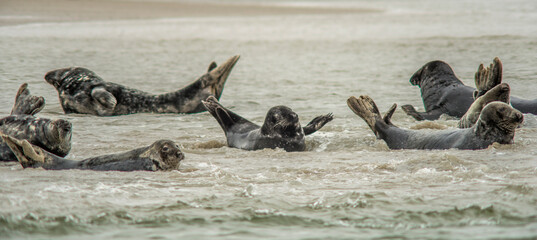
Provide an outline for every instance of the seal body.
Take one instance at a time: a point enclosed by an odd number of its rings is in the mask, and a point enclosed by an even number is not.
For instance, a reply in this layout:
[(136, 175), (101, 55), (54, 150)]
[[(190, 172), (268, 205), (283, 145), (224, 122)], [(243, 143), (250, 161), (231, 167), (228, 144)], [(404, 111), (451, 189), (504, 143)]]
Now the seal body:
[[(48, 151), (62, 157), (67, 155), (71, 148), (72, 124), (66, 120), (60, 119), (54, 120), (43, 118), (39, 118), (29, 115), (13, 115), (0, 119), (0, 133), (19, 139), (23, 139)], [(17, 161), (17, 160), (7, 145), (2, 141), (0, 141), (0, 159), (4, 161)]]
[[(513, 143), (515, 130), (523, 120), (523, 113), (502, 102), (494, 102), (487, 104), (482, 111), (476, 124), (472, 128), (435, 131), (408, 130), (399, 128), (395, 126), (390, 122), (389, 117), (381, 118), (377, 107), (372, 99), (367, 96), (360, 96), (360, 98), (350, 97), (347, 102), (352, 111), (363, 118), (379, 139), (384, 140), (390, 149), (452, 149), (450, 148), (473, 150), (486, 148), (495, 142), (503, 144), (508, 144)], [(390, 117), (395, 109), (395, 104), (391, 110)]]
[(232, 69), (238, 60), (240, 56), (233, 56), (220, 66), (213, 62), (210, 66), (208, 72), (191, 84), (177, 91), (159, 95), (155, 95), (113, 83), (105, 81), (92, 71), (88, 69), (79, 67), (67, 68), (50, 71), (45, 76), (45, 80), (56, 88), (58, 92), (61, 105), (65, 113), (74, 113), (91, 114), (99, 116), (109, 116), (120, 115), (144, 112), (163, 113), (194, 113), (206, 111), (201, 102), (209, 96), (220, 97), (222, 93), (225, 83)]
[(227, 140), (228, 146), (248, 150), (254, 150), (266, 148), (281, 148), (287, 151), (305, 151), (305, 136), (314, 132), (321, 128), (327, 123), (333, 119), (332, 114), (319, 116), (312, 120), (306, 127), (302, 128), (298, 119), (298, 115), (289, 108), (285, 106), (277, 106), (270, 109), (265, 117), (265, 121), (261, 127), (257, 125), (222, 106), (215, 97), (209, 97), (203, 103), (209, 112), (218, 122), (224, 131)]
[[(451, 67), (446, 63), (442, 61), (433, 61), (426, 64), (415, 73), (410, 79), (410, 84), (419, 86), (424, 106), (426, 112), (418, 112), (410, 105), (406, 105), (402, 106), (403, 110), (409, 115), (413, 117), (417, 120), (436, 120), (443, 114), (459, 118), (465, 114), (474, 101), (474, 93), (476, 89), (465, 85), (461, 80), (457, 78)], [(533, 100), (527, 100), (515, 97), (511, 97), (511, 103), (513, 107), (524, 113), (528, 113), (537, 114), (537, 99)]]
[(36, 168), (41, 167), (48, 170), (80, 169), (85, 170), (114, 171), (135, 171), (142, 170), (146, 171), (173, 170), (178, 168), (180, 162), (184, 157), (177, 144), (169, 140), (159, 140), (149, 146), (135, 149), (127, 152), (100, 156), (86, 159), (79, 161), (66, 159), (50, 153), (37, 146), (31, 144), (26, 140), (20, 140), (3, 134), (2, 137), (17, 157), (18, 160), (24, 168)]

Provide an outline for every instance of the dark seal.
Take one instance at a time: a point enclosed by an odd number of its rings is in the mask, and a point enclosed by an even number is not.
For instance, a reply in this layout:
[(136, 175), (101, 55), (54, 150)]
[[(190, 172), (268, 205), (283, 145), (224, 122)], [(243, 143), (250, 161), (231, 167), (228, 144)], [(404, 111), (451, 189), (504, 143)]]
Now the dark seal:
[(220, 66), (218, 66), (213, 61), (209, 67), (208, 72), (193, 83), (177, 91), (158, 95), (154, 95), (117, 84), (105, 81), (99, 77), (96, 73), (85, 68), (78, 67), (59, 69), (48, 72), (45, 76), (45, 80), (56, 88), (59, 94), (60, 102), (65, 113), (74, 113), (91, 114), (101, 116), (110, 116), (121, 115), (144, 112), (161, 113), (194, 113), (206, 111), (201, 102), (209, 96), (220, 97), (222, 93), (225, 83), (232, 69), (238, 60), (240, 56), (233, 56)]
[(472, 128), (431, 131), (409, 130), (399, 128), (393, 125), (390, 120), (392, 115), (396, 108), (395, 103), (390, 109), (383, 119), (376, 105), (372, 99), (368, 96), (360, 96), (361, 98), (351, 97), (346, 101), (351, 110), (365, 121), (373, 131), (378, 139), (384, 140), (390, 149), (468, 149), (473, 150), (486, 148), (495, 142), (502, 144), (512, 144), (515, 133), (515, 129), (523, 122), (523, 113), (502, 102), (494, 102), (487, 104), (481, 112), (478, 120)]
[[(39, 118), (32, 116), (42, 110), (44, 106), (44, 98), (31, 95), (27, 84), (23, 83), (19, 89), (16, 96), (14, 105), (11, 112), (11, 116), (5, 117), (0, 119), (0, 132), (20, 139), (25, 139), (33, 143), (59, 155), (64, 156), (69, 152), (71, 145), (71, 124), (65, 120), (52, 120), (43, 118)], [(0, 138), (0, 161), (17, 161), (16, 157), (5, 143)]]
[(173, 170), (178, 169), (180, 161), (184, 159), (184, 155), (180, 150), (178, 145), (172, 141), (168, 140), (160, 140), (155, 142), (149, 146), (135, 149), (127, 152), (100, 156), (86, 159), (79, 161), (66, 159), (50, 153), (37, 146), (30, 144), (29, 141), (16, 139), (6, 135), (1, 136), (17, 157), (18, 160), (24, 168), (37, 168), (41, 167), (48, 170), (80, 169), (85, 170), (114, 171), (144, 171)]
[[(409, 105), (403, 105), (402, 108), (407, 114), (413, 117), (417, 120), (436, 120), (443, 114), (459, 118), (465, 114), (474, 101), (474, 97), (478, 97), (484, 94), (485, 92), (501, 82), (502, 72), (502, 65), (497, 57), (489, 68), (484, 68), (481, 63), (475, 75), (476, 85), (486, 85), (485, 89), (477, 90), (474, 88), (464, 85), (462, 81), (457, 78), (452, 68), (446, 63), (442, 61), (433, 61), (426, 64), (415, 73), (410, 79), (410, 84), (419, 86), (424, 106), (426, 112), (417, 112), (413, 106)], [(511, 103), (513, 107), (525, 113), (537, 114), (537, 99), (533, 100), (526, 100), (515, 97), (511, 97)], [(492, 83), (481, 83), (489, 80)]]
[(217, 99), (213, 97), (209, 97), (203, 103), (209, 112), (217, 121), (223, 129), (227, 139), (228, 146), (247, 150), (254, 150), (266, 148), (281, 148), (287, 151), (305, 151), (305, 136), (314, 133), (333, 119), (332, 114), (322, 115), (315, 118), (302, 129), (299, 120), (298, 115), (288, 107), (284, 106), (277, 106), (270, 109), (267, 114), (264, 122), (261, 127), (227, 109), (220, 104)]

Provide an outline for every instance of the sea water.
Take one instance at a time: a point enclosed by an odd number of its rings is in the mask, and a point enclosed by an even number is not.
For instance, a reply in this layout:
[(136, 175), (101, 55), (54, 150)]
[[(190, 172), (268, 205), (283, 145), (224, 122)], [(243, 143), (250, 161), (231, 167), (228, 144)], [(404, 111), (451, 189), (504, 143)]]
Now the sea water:
[[(24, 169), (16, 163), (0, 163), (0, 238), (78, 239), (400, 239), (533, 239), (537, 237), (537, 118), (525, 114), (525, 125), (518, 129), (512, 146), (495, 144), (485, 150), (390, 150), (383, 141), (377, 140), (365, 122), (347, 109), (346, 100), (349, 96), (370, 95), (383, 113), (393, 104), (411, 104), (423, 111), (419, 89), (408, 82), (410, 76), (428, 61), (441, 60), (450, 63), (460, 80), (473, 87), (473, 76), (480, 62), (488, 65), (496, 55), (504, 62), (504, 82), (510, 84), (513, 95), (534, 99), (537, 86), (537, 5), (533, 0), (500, 1), (363, 0), (356, 1), (243, 1), (239, 3), (320, 8), (366, 9), (360, 13), (239, 17), (216, 17), (30, 24), (0, 27), (0, 117), (9, 115), (18, 86), (27, 81), (32, 94), (46, 97), (46, 108), (37, 116), (68, 119), (73, 125), (72, 149), (67, 158), (78, 160), (93, 156), (124, 151), (148, 145), (159, 139), (170, 139), (178, 143), (186, 156), (178, 170), (167, 172), (101, 172), (76, 170), (48, 171), (41, 169)], [(212, 60), (219, 63), (236, 54), (241, 55), (226, 84), (220, 103), (240, 115), (261, 125), (268, 108), (277, 105), (287, 105), (299, 115), (302, 126), (320, 114), (334, 113), (335, 119), (319, 131), (306, 137), (307, 151), (289, 153), (279, 149), (247, 151), (227, 147), (223, 131), (210, 114), (139, 114), (105, 117), (63, 113), (56, 90), (42, 79), (48, 70), (80, 65), (93, 70), (105, 80), (156, 94), (176, 90), (202, 76)], [(457, 120), (446, 116), (436, 121), (417, 122), (398, 109), (391, 120), (401, 128), (456, 128)]]

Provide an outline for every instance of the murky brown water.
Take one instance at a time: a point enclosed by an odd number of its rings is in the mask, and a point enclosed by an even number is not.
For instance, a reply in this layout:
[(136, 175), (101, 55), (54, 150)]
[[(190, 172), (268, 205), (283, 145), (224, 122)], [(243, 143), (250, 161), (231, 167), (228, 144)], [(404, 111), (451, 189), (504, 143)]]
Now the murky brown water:
[[(73, 146), (69, 157), (75, 159), (128, 150), (149, 144), (158, 139), (172, 139), (181, 145), (187, 157), (177, 172), (139, 172), (47, 171), (40, 169), (23, 169), (15, 163), (0, 164), (0, 236), (8, 237), (145, 239), (270, 238), (274, 239), (377, 238), (451, 238), (456, 239), (535, 238), (537, 231), (537, 118), (526, 115), (526, 125), (517, 131), (514, 145), (496, 145), (480, 151), (447, 150), (443, 151), (389, 150), (384, 142), (376, 140), (367, 125), (349, 110), (345, 102), (350, 95), (369, 94), (384, 111), (393, 103), (422, 106), (418, 88), (408, 84), (409, 77), (426, 62), (437, 59), (450, 63), (459, 77), (473, 86), (473, 75), (480, 62), (487, 64), (497, 55), (504, 62), (504, 81), (510, 84), (515, 95), (534, 99), (537, 86), (537, 5), (531, 1), (425, 1), (413, 0), (404, 2), (384, 1), (336, 2), (338, 6), (375, 8), (381, 12), (351, 15), (204, 18), (80, 23), (53, 23), (0, 27), (0, 116), (8, 116), (18, 86), (27, 81), (33, 94), (45, 96), (47, 104), (40, 117), (69, 119), (73, 124)], [(261, 123), (267, 110), (274, 105), (287, 105), (298, 113), (304, 125), (317, 115), (333, 112), (336, 118), (320, 131), (307, 137), (308, 152), (288, 153), (281, 150), (245, 151), (226, 147), (223, 131), (208, 113), (189, 115), (159, 114), (139, 114), (115, 117), (101, 117), (63, 114), (54, 88), (42, 79), (47, 70), (72, 66), (83, 66), (93, 70), (106, 80), (154, 93), (161, 93), (182, 87), (202, 74), (212, 60), (222, 62), (234, 54), (242, 55), (229, 78), (221, 100), (223, 105), (257, 123)], [(397, 109), (392, 122), (401, 127), (424, 127)], [(443, 118), (430, 124), (456, 128), (456, 120)], [(314, 1), (313, 5), (329, 4)]]

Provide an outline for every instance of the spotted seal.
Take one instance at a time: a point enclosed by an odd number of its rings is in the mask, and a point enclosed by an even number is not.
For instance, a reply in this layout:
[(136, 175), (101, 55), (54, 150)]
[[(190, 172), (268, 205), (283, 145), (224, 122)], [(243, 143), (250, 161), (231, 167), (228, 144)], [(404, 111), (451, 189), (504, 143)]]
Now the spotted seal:
[[(479, 90), (465, 85), (461, 80), (457, 78), (452, 68), (446, 63), (442, 61), (433, 61), (426, 64), (410, 77), (410, 84), (420, 86), (421, 94), (426, 112), (417, 112), (412, 105), (403, 105), (402, 108), (407, 114), (419, 121), (424, 120), (436, 120), (443, 114), (459, 118), (465, 114), (474, 101), (475, 97), (481, 96), (485, 92), (501, 82), (502, 72), (503, 67), (499, 58), (495, 58), (492, 64), (488, 68), (484, 68), (481, 63), (475, 75), (476, 86), (485, 86), (484, 89)], [(537, 99), (533, 100), (527, 100), (511, 96), (510, 100), (513, 107), (525, 113), (537, 114)]]
[[(61, 119), (57, 120), (52, 120), (44, 118), (38, 118), (32, 115), (39, 112), (44, 106), (44, 98), (31, 95), (27, 84), (23, 83), (19, 89), (16, 96), (14, 105), (11, 112), (11, 116), (5, 117), (0, 119), (0, 132), (20, 139), (25, 139), (54, 153), (61, 156), (67, 155), (71, 147), (71, 124), (66, 120)], [(0, 138), (0, 161), (17, 161), (16, 157), (5, 143)]]
[(0, 135), (9, 146), (16, 156), (21, 165), (25, 168), (36, 168), (41, 167), (48, 170), (78, 169), (87, 170), (114, 171), (134, 171), (143, 170), (148, 171), (169, 170), (173, 170), (178, 168), (180, 161), (184, 160), (184, 155), (180, 150), (178, 145), (172, 141), (168, 140), (159, 140), (148, 146), (121, 153), (112, 154), (89, 158), (79, 161), (66, 159), (50, 153), (37, 146), (31, 144), (26, 140), (21, 140), (5, 135)]
[(219, 67), (213, 61), (209, 67), (208, 72), (193, 83), (177, 91), (158, 95), (154, 95), (117, 84), (105, 81), (94, 72), (86, 68), (76, 67), (59, 69), (48, 72), (45, 76), (45, 80), (56, 88), (59, 94), (60, 102), (65, 113), (74, 113), (91, 114), (99, 116), (110, 116), (121, 115), (144, 112), (163, 113), (195, 113), (205, 111), (205, 109), (200, 102), (210, 96), (220, 97), (222, 93), (225, 83), (232, 69), (237, 62), (240, 56), (237, 55), (230, 58)]
[(282, 148), (287, 151), (305, 151), (305, 136), (314, 133), (333, 119), (333, 114), (322, 115), (315, 118), (303, 128), (300, 126), (298, 115), (288, 107), (284, 106), (279, 106), (273, 107), (269, 110), (261, 127), (255, 124), (222, 106), (217, 99), (211, 96), (202, 102), (209, 112), (217, 121), (223, 129), (227, 139), (228, 146), (247, 150), (254, 150), (266, 148)]
[(487, 104), (481, 112), (479, 118), (474, 126), (470, 128), (433, 131), (408, 130), (399, 128), (392, 124), (390, 119), (396, 108), (396, 103), (391, 108), (383, 119), (376, 105), (372, 99), (368, 96), (360, 96), (360, 98), (350, 97), (347, 101), (348, 106), (352, 111), (363, 119), (373, 131), (378, 138), (384, 140), (390, 149), (448, 149), (452, 148), (473, 150), (486, 148), (495, 142), (502, 144), (511, 144), (513, 141), (515, 130), (523, 120), (523, 113), (502, 102), (494, 102)]

